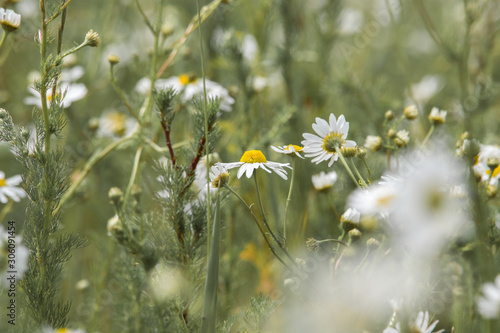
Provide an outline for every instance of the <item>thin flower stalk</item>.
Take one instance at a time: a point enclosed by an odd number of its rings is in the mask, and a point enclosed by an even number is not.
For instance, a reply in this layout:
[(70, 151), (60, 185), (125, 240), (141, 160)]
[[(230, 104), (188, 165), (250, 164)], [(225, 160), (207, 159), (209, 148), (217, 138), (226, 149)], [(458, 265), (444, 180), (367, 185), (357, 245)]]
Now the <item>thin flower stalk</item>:
[(144, 148), (144, 144), (142, 144), (137, 150), (135, 156), (132, 170), (129, 182), (124, 195), (124, 202), (123, 206), (125, 210), (131, 190), (136, 180), (140, 164), (140, 160), (143, 148)]
[(338, 147), (335, 147), (336, 151), (341, 161), (349, 175), (358, 188), (361, 188), (360, 184), (358, 182), (354, 176), (352, 172), (347, 164), (343, 155)]
[(293, 189), (295, 170), (295, 158), (292, 158), (292, 172), (290, 181), (290, 185), (286, 202), (284, 215), (283, 228), (283, 236), (285, 243), (285, 247), (286, 245), (286, 230), (287, 216), (289, 204), (291, 200), (291, 197)]

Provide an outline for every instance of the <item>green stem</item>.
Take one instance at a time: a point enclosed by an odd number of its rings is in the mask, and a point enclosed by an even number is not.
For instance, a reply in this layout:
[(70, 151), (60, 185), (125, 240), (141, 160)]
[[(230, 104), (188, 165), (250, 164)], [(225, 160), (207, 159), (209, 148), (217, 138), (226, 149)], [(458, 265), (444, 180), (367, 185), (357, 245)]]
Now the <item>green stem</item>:
[(140, 123), (142, 123), (141, 122), (136, 113), (130, 104), (126, 96), (118, 84), (113, 70), (114, 66), (112, 64), (110, 67), (110, 74), (111, 80), (113, 87), (121, 100), (129, 111), (132, 116)]
[(135, 182), (135, 180), (137, 176), (141, 154), (144, 147), (144, 143), (137, 149), (136, 153), (133, 166), (132, 171), (128, 185), (125, 192), (124, 197), (123, 210), (125, 211), (126, 206), (128, 201), (128, 198), (130, 195), (131, 190)]
[(252, 209), (240, 195), (230, 187), (227, 185), (225, 185), (226, 190), (227, 189), (234, 195), (246, 206), (250, 213), (254, 221), (271, 251), (274, 255), (287, 269), (291, 271), (291, 269), (276, 252), (274, 248), (271, 244), (266, 234), (252, 210)]
[(293, 189), (295, 169), (295, 164), (296, 158), (294, 155), (292, 158), (292, 172), (291, 177), (289, 190), (285, 208), (284, 218), (283, 225), (283, 237), (286, 245), (286, 230), (287, 214), (290, 201), (291, 201), (291, 197)]
[[(204, 59), (204, 51), (202, 35), (202, 25), (200, 9), (199, 0), (196, 0), (197, 10), (198, 12), (199, 38), (201, 57), (201, 66), (203, 85), (203, 90), (204, 126), (204, 133), (206, 140), (205, 146), (206, 166), (207, 193), (207, 234), (210, 234), (210, 217), (211, 213), (210, 208), (211, 208), (210, 201), (210, 187), (211, 185), (209, 171), (210, 173), (209, 150), (209, 145), (208, 140), (209, 136), (208, 113), (208, 106), (206, 86), (205, 68)], [(211, 238), (207, 237), (207, 248), (210, 248), (210, 239)]]
[(4, 41), (5, 41), (8, 34), (8, 32), (4, 30), (2, 37), (2, 39), (0, 41), (0, 49), (4, 43)]
[(217, 192), (216, 201), (216, 207), (214, 223), (212, 233), (212, 239), (209, 253), (209, 257), (203, 303), (203, 309), (201, 327), (200, 333), (216, 333), (217, 294), (218, 284), (219, 258), (221, 233), (220, 212), (220, 187)]
[(373, 180), (371, 171), (367, 164), (365, 159), (364, 157), (360, 157), (360, 158), (362, 161), (369, 175), (370, 179), (369, 184), (373, 183)]
[(429, 130), (420, 147), (421, 149), (425, 146), (427, 142), (434, 130), (435, 126), (436, 125), (432, 124)]
[(347, 164), (343, 155), (338, 147), (335, 147), (337, 153), (341, 161), (349, 175), (358, 188), (361, 188), (360, 184), (358, 182), (354, 176), (352, 172)]
[(353, 167), (356, 174), (361, 182), (362, 187), (367, 187), (367, 183), (366, 182), (355, 165), (354, 161), (351, 158), (350, 160), (351, 164)]

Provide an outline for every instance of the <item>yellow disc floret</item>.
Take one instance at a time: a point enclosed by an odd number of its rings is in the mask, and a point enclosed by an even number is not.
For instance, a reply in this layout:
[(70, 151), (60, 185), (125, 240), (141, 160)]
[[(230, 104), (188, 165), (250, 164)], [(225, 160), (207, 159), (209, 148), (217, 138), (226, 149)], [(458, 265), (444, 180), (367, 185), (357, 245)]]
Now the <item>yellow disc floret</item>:
[(126, 123), (127, 117), (121, 113), (119, 112), (113, 112), (107, 115), (107, 117), (111, 124), (111, 132), (115, 135), (119, 136), (123, 136), (125, 134), (126, 128)]
[(304, 148), (303, 147), (296, 145), (290, 144), (292, 145), (288, 145), (285, 149), (289, 151), (291, 146), (292, 147), (293, 147), (297, 153), (298, 152), (300, 151)]
[(245, 152), (242, 157), (241, 156), (240, 162), (249, 163), (266, 163), (267, 161), (263, 153), (259, 150), (251, 150), (249, 151), (245, 151)]
[(179, 81), (180, 81), (182, 85), (187, 85), (190, 81), (189, 76), (185, 74), (183, 74), (179, 76)]
[(0, 187), (2, 187), (6, 186), (6, 182), (5, 179), (0, 178)]

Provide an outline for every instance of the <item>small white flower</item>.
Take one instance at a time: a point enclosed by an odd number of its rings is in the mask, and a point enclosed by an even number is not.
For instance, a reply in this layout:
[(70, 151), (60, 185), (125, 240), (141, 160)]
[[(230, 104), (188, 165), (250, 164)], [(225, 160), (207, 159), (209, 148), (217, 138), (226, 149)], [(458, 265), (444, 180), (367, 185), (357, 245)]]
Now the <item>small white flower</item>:
[(323, 171), (318, 174), (312, 176), (312, 180), (314, 188), (318, 191), (324, 191), (330, 189), (334, 184), (337, 180), (338, 177), (336, 172), (334, 171), (327, 173)]
[(429, 121), (432, 123), (437, 125), (442, 124), (444, 123), (446, 119), (447, 111), (443, 110), (439, 110), (437, 107), (433, 107), (428, 117)]
[(29, 251), (26, 246), (21, 244), (22, 240), (21, 236), (15, 236), (14, 239), (16, 246), (16, 254), (14, 266), (10, 267), (9, 259), (8, 254), (9, 256), (9, 238), (12, 237), (4, 228), (1, 224), (0, 227), (0, 290), (2, 286), (7, 287), (11, 284), (8, 279), (9, 274), (6, 271), (15, 271), (17, 272), (15, 276), (17, 280), (22, 279), (23, 276), (28, 267)]
[(404, 109), (404, 113), (405, 117), (409, 120), (415, 120), (418, 116), (418, 110), (416, 106), (414, 105), (409, 105)]
[(474, 173), (484, 182), (489, 182), (490, 185), (496, 185), (500, 177), (500, 165), (493, 169), (493, 172), (488, 164), (489, 162), (491, 166), (492, 161), (496, 162), (500, 161), (500, 147), (493, 145), (480, 145), (480, 151), (477, 157), (477, 160), (473, 167)]
[[(63, 108), (67, 108), (74, 102), (80, 100), (85, 97), (88, 91), (85, 85), (81, 83), (75, 83), (61, 82), (59, 90), (56, 94), (61, 94), (62, 99), (61, 104)], [(23, 102), (28, 105), (35, 105), (41, 108), (42, 107), (41, 100), (41, 96), (39, 92), (33, 88), (29, 86), (28, 91), (34, 96), (26, 97)], [(47, 96), (47, 102), (49, 106), (53, 99), (52, 93), (52, 89), (49, 89)]]
[[(204, 91), (203, 86), (203, 80), (184, 74), (172, 77), (165, 79), (159, 79), (155, 81), (155, 89), (158, 90), (173, 88), (180, 94), (181, 102), (185, 103), (193, 100), (194, 98), (203, 96)], [(207, 98), (220, 98), (221, 102), (220, 106), (220, 110), (228, 112), (232, 110), (232, 106), (235, 102), (226, 89), (216, 82), (206, 79), (205, 81), (207, 94)], [(144, 78), (139, 80), (135, 88), (137, 92), (144, 94), (151, 88), (151, 80), (148, 78)]]
[(137, 122), (136, 120), (121, 113), (116, 111), (110, 111), (103, 113), (99, 120), (99, 127), (97, 133), (97, 137), (106, 137), (115, 139), (130, 136), (135, 130), (137, 126)]
[(221, 187), (228, 182), (229, 177), (229, 173), (227, 169), (222, 164), (218, 163), (211, 167), (209, 174), (210, 179), (212, 182), (212, 186), (213, 188), (217, 188)]
[(399, 147), (404, 147), (408, 145), (410, 140), (409, 133), (407, 130), (401, 130), (396, 133), (396, 137), (394, 139), (395, 144)]
[(346, 221), (357, 224), (360, 222), (360, 212), (353, 208), (348, 208), (341, 217), (341, 221)]
[[(429, 313), (420, 311), (417, 316), (414, 322), (412, 323), (411, 332), (420, 333), (432, 333), (439, 321), (437, 320), (429, 324)], [(400, 327), (399, 323), (394, 327), (389, 327), (384, 329), (383, 333), (400, 333)], [(441, 333), (444, 332), (444, 328), (440, 330), (433, 333)]]
[(298, 153), (301, 152), (303, 149), (304, 148), (296, 145), (286, 145), (284, 146), (277, 146), (279, 147), (271, 146), (271, 147), (273, 150), (279, 153), (285, 154), (293, 156), (297, 156), (301, 158), (304, 158)]
[(245, 151), (239, 162), (227, 163), (221, 163), (222, 166), (226, 167), (227, 170), (234, 168), (239, 167), (237, 175), (239, 179), (244, 173), (248, 179), (253, 175), (253, 171), (260, 168), (269, 173), (271, 173), (271, 169), (282, 178), (286, 180), (287, 179), (286, 172), (283, 168), (286, 167), (291, 169), (288, 163), (280, 163), (268, 161), (260, 150), (251, 150), (249, 151)]
[(338, 158), (337, 149), (341, 149), (343, 147), (355, 147), (357, 143), (351, 140), (346, 140), (349, 129), (349, 123), (345, 121), (344, 115), (341, 115), (337, 120), (333, 113), (329, 116), (329, 123), (325, 120), (318, 117), (316, 118), (316, 122), (312, 126), (317, 135), (306, 133), (303, 134), (304, 140), (302, 142), (304, 152), (306, 157), (314, 157), (311, 162), (318, 164), (323, 161), (331, 160), (328, 165), (330, 167)]
[(26, 194), (24, 190), (18, 187), (17, 187), (22, 181), (21, 175), (18, 175), (5, 179), (5, 173), (0, 170), (0, 203), (7, 203), (9, 198), (15, 201), (15, 202), (19, 202), (21, 198), (25, 198)]
[(495, 279), (494, 283), (489, 282), (484, 284), (482, 287), (482, 295), (477, 300), (477, 308), (479, 313), (485, 318), (492, 319), (499, 318), (500, 314), (500, 274)]
[(368, 135), (365, 141), (364, 146), (365, 147), (368, 149), (369, 149), (374, 152), (378, 151), (381, 147), (383, 142), (382, 143), (382, 138), (379, 136)]
[(348, 198), (348, 205), (357, 209), (363, 214), (371, 215), (380, 214), (384, 215), (390, 213), (393, 208), (393, 203), (398, 191), (397, 184), (392, 182), (381, 182), (366, 189), (358, 189)]
[(20, 15), (9, 9), (5, 10), (4, 8), (0, 8), (0, 24), (5, 31), (10, 32), (15, 30), (19, 28), (21, 23), (21, 15)]

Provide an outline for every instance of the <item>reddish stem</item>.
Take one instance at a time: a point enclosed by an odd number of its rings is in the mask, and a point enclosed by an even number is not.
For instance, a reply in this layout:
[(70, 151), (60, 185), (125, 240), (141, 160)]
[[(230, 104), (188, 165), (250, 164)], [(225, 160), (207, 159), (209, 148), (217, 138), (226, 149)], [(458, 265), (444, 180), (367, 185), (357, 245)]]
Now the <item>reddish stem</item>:
[(172, 162), (172, 165), (175, 166), (176, 159), (175, 158), (173, 149), (170, 137), (170, 131), (167, 127), (165, 123), (165, 122), (162, 121), (161, 124), (165, 134), (166, 141), (167, 147), (168, 147)]

